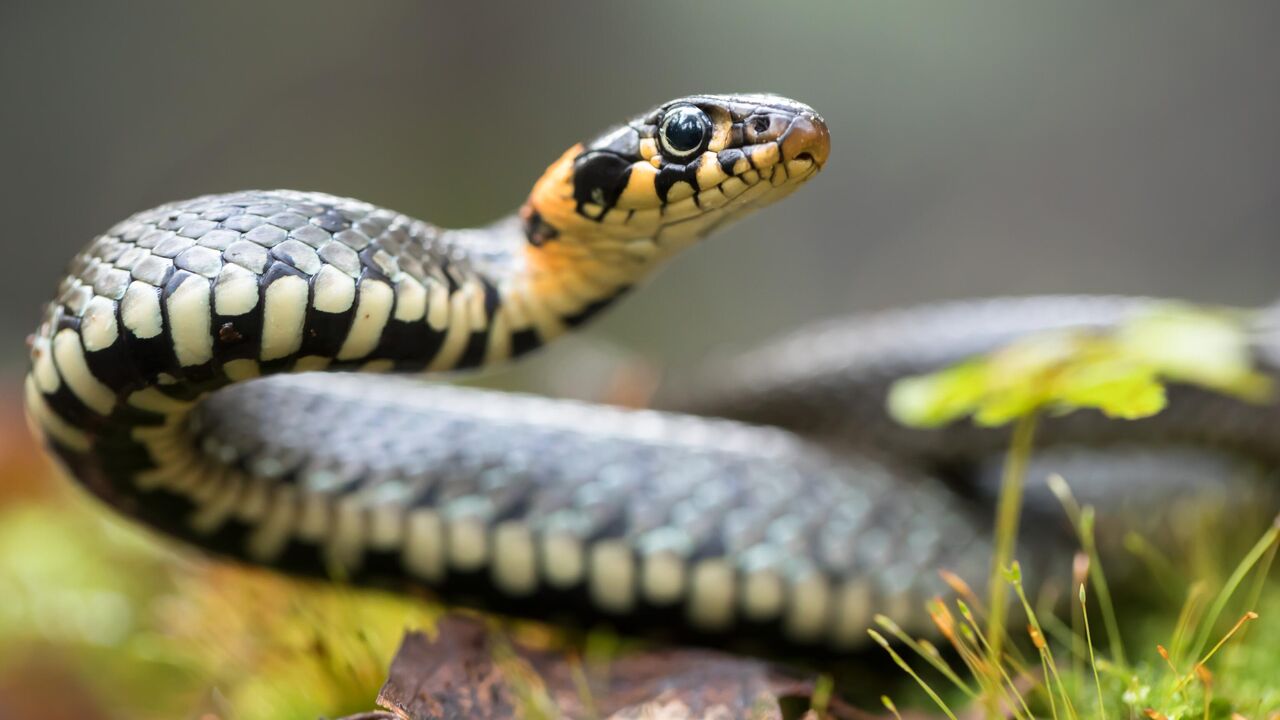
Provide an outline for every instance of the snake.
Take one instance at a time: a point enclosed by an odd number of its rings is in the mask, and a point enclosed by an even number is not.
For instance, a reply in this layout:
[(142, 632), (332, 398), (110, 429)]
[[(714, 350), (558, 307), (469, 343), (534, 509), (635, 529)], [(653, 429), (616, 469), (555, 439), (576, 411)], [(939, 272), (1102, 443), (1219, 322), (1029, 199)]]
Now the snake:
[[(571, 147), (545, 170), (515, 214), (485, 227), (449, 230), (366, 202), (309, 191), (269, 190), (207, 195), (136, 213), (95, 238), (75, 258), (30, 341), (24, 402), (31, 425), (70, 476), (106, 505), (150, 528), (221, 557), (301, 576), (427, 592), (451, 604), (563, 624), (604, 623), (627, 633), (816, 653), (858, 651), (875, 612), (886, 613), (911, 631), (928, 632), (927, 599), (946, 592), (938, 568), (975, 583), (987, 574), (992, 552), (992, 487), (1007, 434), (960, 424), (928, 431), (899, 427), (884, 412), (884, 392), (896, 378), (942, 366), (1030, 332), (1069, 327), (1110, 328), (1156, 301), (1138, 298), (1061, 296), (959, 302), (821, 323), (737, 357), (684, 384), (664, 384), (652, 407), (636, 409), (471, 388), (448, 382), (457, 372), (500, 366), (584, 325), (675, 256), (729, 223), (788, 196), (819, 173), (830, 157), (830, 132), (822, 116), (805, 104), (772, 94), (692, 95), (663, 103)], [(1047, 420), (1036, 464), (1069, 470), (1115, 522), (1165, 522), (1172, 499), (1213, 497), (1239, 508), (1279, 449), (1275, 406), (1252, 406), (1191, 388), (1175, 388), (1171, 410), (1145, 422), (1115, 424), (1084, 413)], [(1037, 505), (1033, 490), (1019, 552), (1033, 576), (1071, 554), (1060, 519)], [(1257, 322), (1258, 356), (1267, 363), (1278, 357), (1265, 312)]]

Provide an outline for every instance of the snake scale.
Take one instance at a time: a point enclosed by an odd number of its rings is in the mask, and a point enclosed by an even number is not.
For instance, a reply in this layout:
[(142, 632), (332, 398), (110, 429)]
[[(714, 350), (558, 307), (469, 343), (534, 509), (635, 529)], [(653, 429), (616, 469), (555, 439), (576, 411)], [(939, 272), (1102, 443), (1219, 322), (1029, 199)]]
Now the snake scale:
[[(562, 622), (606, 621), (630, 633), (687, 635), (718, 644), (751, 637), (762, 647), (842, 652), (863, 645), (872, 612), (887, 612), (911, 630), (925, 628), (924, 599), (944, 590), (935, 571), (944, 567), (975, 581), (985, 576), (990, 555), (991, 460), (1005, 436), (958, 426), (930, 432), (898, 428), (883, 413), (886, 384), (1042, 328), (1113, 324), (1149, 301), (1117, 298), (1048, 298), (995, 300), (892, 313), (810, 330), (745, 356), (680, 392), (660, 394), (668, 410), (633, 410), (452, 387), (391, 374), (471, 369), (510, 361), (583, 324), (674, 255), (728, 222), (785, 197), (816, 174), (829, 157), (829, 132), (820, 115), (801, 103), (771, 95), (698, 95), (667, 102), (570, 149), (547, 169), (515, 216), (482, 229), (446, 230), (363, 202), (311, 192), (255, 191), (200, 197), (138, 213), (96, 238), (74, 261), (32, 341), (25, 396), (31, 423), (78, 481), (119, 512), (212, 552), (297, 574), (428, 589), (451, 602)], [(1049, 422), (1041, 463), (1077, 468), (1102, 505), (1157, 518), (1171, 495), (1245, 497), (1238, 468), (1276, 458), (1277, 412), (1179, 388), (1171, 413), (1123, 428), (1081, 415)], [(1063, 535), (1047, 516), (1028, 525), (1021, 552), (1034, 573), (1063, 557)]]

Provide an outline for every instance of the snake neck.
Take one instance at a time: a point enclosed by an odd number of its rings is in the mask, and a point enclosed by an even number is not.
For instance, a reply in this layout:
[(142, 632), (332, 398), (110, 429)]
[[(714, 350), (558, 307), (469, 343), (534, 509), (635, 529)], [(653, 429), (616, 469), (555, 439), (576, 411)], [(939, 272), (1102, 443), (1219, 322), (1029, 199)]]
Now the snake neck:
[[(488, 348), (480, 362), (434, 363), (430, 369), (439, 370), (496, 364), (534, 349), (585, 323), (651, 274), (670, 257), (692, 245), (710, 230), (699, 224), (679, 224), (650, 232), (607, 217), (594, 221), (577, 210), (578, 203), (573, 194), (572, 163), (576, 146), (546, 171), (518, 212), (490, 226), (476, 229), (428, 230), (424, 241), (430, 252), (441, 258), (448, 280), (466, 291), (469, 284), (483, 289), (485, 311), (490, 316), (487, 323), (471, 321), (488, 332)], [(482, 313), (477, 309), (471, 314), (478, 318)], [(450, 265), (453, 258), (464, 259)]]
[[(446, 278), (461, 291), (485, 299), (474, 310), (472, 324), (488, 333), (488, 347), (480, 362), (458, 363), (457, 368), (497, 364), (539, 347), (588, 321), (628, 291), (652, 269), (651, 258), (618, 248), (601, 247), (597, 239), (562, 233), (547, 237), (547, 225), (529, 221), (529, 205), (520, 212), (485, 228), (439, 230), (438, 241), (443, 257), (466, 257)], [(442, 364), (434, 369), (449, 369)]]

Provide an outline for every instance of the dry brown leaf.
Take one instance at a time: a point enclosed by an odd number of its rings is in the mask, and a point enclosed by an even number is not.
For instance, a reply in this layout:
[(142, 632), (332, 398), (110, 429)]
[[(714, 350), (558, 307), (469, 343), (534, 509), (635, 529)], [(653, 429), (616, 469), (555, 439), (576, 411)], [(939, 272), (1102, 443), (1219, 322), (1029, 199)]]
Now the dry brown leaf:
[[(678, 649), (638, 653), (615, 659), (601, 672), (584, 673), (562, 653), (516, 647), (514, 662), (496, 661), (489, 632), (480, 621), (452, 616), (441, 623), (435, 640), (419, 632), (407, 633), (389, 671), (389, 679), (379, 695), (378, 703), (405, 720), (494, 720), (518, 716), (531, 687), (563, 718), (604, 718), (610, 720), (730, 720), (734, 719), (783, 720), (783, 704), (805, 709), (814, 685), (811, 679), (787, 678), (764, 661), (702, 650)], [(842, 707), (836, 717), (856, 717)], [(587, 675), (588, 692), (582, 692), (583, 675)], [(811, 711), (802, 717), (817, 718)]]

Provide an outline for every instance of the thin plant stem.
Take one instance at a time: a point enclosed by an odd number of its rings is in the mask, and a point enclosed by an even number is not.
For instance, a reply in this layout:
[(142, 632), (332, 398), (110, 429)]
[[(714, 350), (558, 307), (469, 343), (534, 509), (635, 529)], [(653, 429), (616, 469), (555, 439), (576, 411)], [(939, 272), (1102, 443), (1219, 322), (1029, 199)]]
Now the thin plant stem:
[[(1255, 573), (1254, 584), (1247, 597), (1245, 608), (1252, 609), (1258, 606), (1267, 583), (1280, 543), (1272, 543), (1269, 547), (1259, 564)], [(1240, 642), (1233, 646), (1227, 659), (1228, 666), (1235, 667), (1236, 660), (1244, 641), (1248, 634), (1250, 628), (1246, 626), (1240, 633)]]
[(1081, 543), (1087, 578), (1093, 584), (1106, 628), (1113, 659), (1120, 664), (1127, 664), (1115, 609), (1096, 545), (1095, 532), (1096, 513), (1094, 507), (1086, 505), (1082, 508), (1076, 501), (1065, 480), (1059, 475), (1049, 477), (1050, 488), (1062, 504)]
[(971, 698), (975, 698), (978, 694), (955, 673), (938, 652), (931, 644), (927, 646), (904, 631), (891, 619), (886, 616), (878, 614), (874, 617), (875, 622), (926, 661), (964, 693)]
[(958, 720), (947, 704), (928, 683), (923, 680), (911, 667), (892, 647), (883, 636), (872, 629), (868, 629), (868, 633), (874, 641), (878, 644), (889, 654), (896, 665), (912, 677), (917, 683), (943, 712), (949, 720)]
[(1277, 517), (1271, 528), (1259, 540), (1237, 567), (1229, 578), (1205, 616), (1192, 648), (1191, 656), (1199, 655), (1207, 644), (1213, 629), (1230, 599), (1252, 569), (1267, 552), (1272, 545), (1280, 541), (1280, 517)]
[(1098, 604), (1103, 616), (1113, 660), (1122, 665), (1127, 665), (1127, 661), (1119, 628), (1119, 622), (1096, 543), (1095, 528), (1096, 515), (1092, 506), (1087, 506), (1084, 511), (1080, 525), (1080, 536), (1090, 560), (1089, 577), (1097, 593)]
[[(1011, 444), (1004, 464), (1002, 482), (998, 500), (994, 555), (992, 561), (988, 590), (989, 606), (987, 637), (992, 667), (999, 667), (1002, 659), (1008, 608), (1008, 584), (1003, 577), (1004, 569), (1012, 562), (1017, 538), (1027, 469), (1032, 451), (1038, 415), (1031, 413), (1019, 418), (1014, 428)], [(994, 680), (999, 683), (998, 675)]]
[(1089, 658), (1093, 673), (1097, 697), (1099, 716), (1100, 720), (1106, 720), (1105, 708), (1097, 663), (1093, 648), (1093, 644), (1088, 617), (1085, 586), (1082, 584), (1079, 589), (1079, 601), (1083, 611), (1083, 618), (1087, 644), (1089, 651)]

